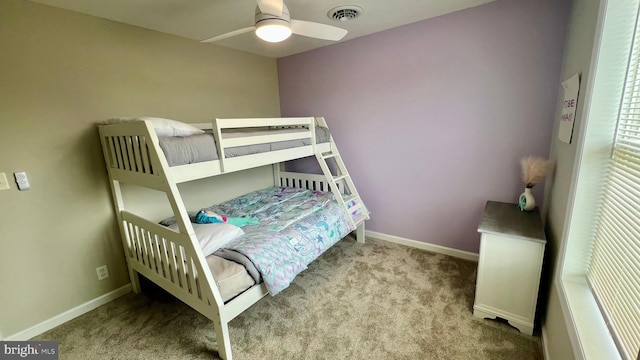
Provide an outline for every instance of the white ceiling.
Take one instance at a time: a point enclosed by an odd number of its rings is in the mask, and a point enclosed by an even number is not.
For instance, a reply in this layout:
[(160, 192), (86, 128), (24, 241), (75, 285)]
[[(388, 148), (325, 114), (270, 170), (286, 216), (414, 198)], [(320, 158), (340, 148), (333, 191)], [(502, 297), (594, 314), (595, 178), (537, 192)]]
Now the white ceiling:
[[(256, 0), (30, 0), (35, 2), (62, 8), (111, 20), (196, 40), (203, 40), (210, 37), (253, 25)], [(490, 2), (495, 0), (286, 0), (292, 19), (312, 21), (340, 27), (348, 30), (348, 34), (340, 42), (347, 41), (351, 39)], [(307, 51), (335, 43), (331, 41), (314, 39), (297, 35), (293, 35), (282, 43), (266, 43), (258, 39), (252, 31), (238, 36), (220, 41), (215, 44), (274, 58), (282, 57)], [(338, 22), (327, 18), (327, 11), (341, 5), (357, 5), (364, 10), (360, 18), (347, 22)]]

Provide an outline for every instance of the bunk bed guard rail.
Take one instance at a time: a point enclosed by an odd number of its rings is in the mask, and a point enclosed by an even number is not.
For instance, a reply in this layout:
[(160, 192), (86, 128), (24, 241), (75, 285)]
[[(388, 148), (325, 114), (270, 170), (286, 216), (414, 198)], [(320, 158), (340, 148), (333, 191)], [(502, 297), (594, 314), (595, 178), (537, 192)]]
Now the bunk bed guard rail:
[[(212, 128), (220, 161), (220, 168), (223, 173), (246, 169), (249, 163), (253, 167), (272, 164), (306, 156), (312, 156), (316, 151), (315, 119), (311, 117), (302, 117), (298, 118), (270, 118), (248, 119), (213, 119)], [(231, 158), (227, 156), (227, 149), (240, 146), (255, 145), (288, 141), (290, 140), (308, 140), (311, 145), (301, 148), (300, 147), (280, 150)], [(226, 134), (233, 133), (245, 133), (249, 131), (250, 136), (232, 137)], [(296, 131), (260, 132), (266, 128), (270, 130), (294, 130)], [(305, 148), (307, 152), (303, 153)]]

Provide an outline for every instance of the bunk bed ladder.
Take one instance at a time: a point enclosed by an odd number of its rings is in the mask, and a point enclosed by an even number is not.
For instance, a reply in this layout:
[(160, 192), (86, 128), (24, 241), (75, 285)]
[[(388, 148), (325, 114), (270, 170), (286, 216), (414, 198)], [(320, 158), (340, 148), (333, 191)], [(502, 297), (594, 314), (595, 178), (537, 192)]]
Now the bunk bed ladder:
[[(326, 152), (316, 151), (316, 157), (320, 166), (335, 197), (340, 205), (344, 208), (348, 215), (348, 219), (352, 227), (357, 230), (357, 242), (364, 242), (364, 221), (369, 219), (369, 213), (356, 189), (354, 184), (351, 178), (332, 138), (330, 138), (330, 151)], [(327, 161), (333, 159), (335, 165), (335, 170), (332, 170)], [(341, 192), (339, 183), (344, 187)]]

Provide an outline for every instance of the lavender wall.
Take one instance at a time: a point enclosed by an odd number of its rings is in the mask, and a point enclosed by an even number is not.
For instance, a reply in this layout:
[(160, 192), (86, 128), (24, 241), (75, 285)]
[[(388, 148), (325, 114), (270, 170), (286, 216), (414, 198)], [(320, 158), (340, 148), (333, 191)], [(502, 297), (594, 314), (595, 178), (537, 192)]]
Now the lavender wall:
[[(325, 117), (359, 191), (373, 216), (367, 226), (369, 230), (472, 252), (478, 252), (479, 237), (476, 230), (486, 200), (515, 202), (524, 188), (520, 178), (519, 158), (528, 155), (547, 156), (553, 125), (569, 0), (498, 0), (500, 1), (277, 60), (282, 116), (316, 115)], [(542, 185), (533, 190), (538, 200), (542, 200)], [(298, 163), (294, 167), (306, 169), (315, 165)]]

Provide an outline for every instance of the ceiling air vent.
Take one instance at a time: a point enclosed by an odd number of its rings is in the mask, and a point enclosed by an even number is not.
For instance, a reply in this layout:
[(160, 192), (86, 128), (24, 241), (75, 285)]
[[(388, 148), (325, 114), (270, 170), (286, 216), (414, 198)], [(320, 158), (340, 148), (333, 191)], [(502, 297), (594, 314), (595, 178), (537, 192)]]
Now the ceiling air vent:
[(358, 17), (363, 13), (363, 9), (357, 6), (351, 5), (343, 6), (336, 7), (330, 10), (327, 14), (330, 19), (337, 21), (349, 21), (354, 19)]

